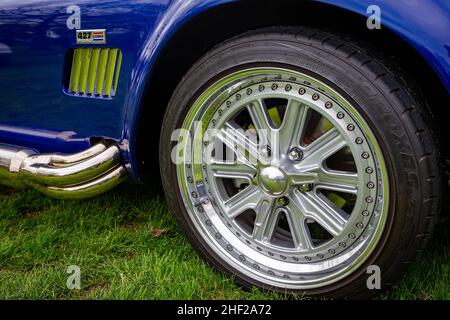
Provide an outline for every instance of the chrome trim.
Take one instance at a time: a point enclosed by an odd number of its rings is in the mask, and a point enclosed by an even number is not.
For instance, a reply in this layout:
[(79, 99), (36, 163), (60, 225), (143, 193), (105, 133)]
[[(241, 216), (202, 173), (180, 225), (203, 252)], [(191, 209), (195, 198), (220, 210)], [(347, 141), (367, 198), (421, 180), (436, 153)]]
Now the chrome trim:
[(116, 144), (110, 141), (104, 140), (88, 149), (78, 153), (69, 155), (57, 153), (51, 154), (41, 154), (34, 150), (6, 144), (0, 144), (0, 183), (17, 188), (34, 188), (50, 196), (65, 199), (78, 199), (91, 197), (107, 191), (114, 187), (127, 178), (127, 170), (122, 163), (120, 150)]

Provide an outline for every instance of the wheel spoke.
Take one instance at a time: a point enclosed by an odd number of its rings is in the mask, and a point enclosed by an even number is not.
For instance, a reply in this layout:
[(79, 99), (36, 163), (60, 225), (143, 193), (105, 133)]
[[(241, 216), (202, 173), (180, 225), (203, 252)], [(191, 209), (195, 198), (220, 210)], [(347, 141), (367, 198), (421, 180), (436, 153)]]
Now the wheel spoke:
[(226, 178), (241, 178), (252, 179), (256, 172), (256, 168), (248, 163), (241, 163), (219, 162), (213, 162), (210, 166), (213, 173), (215, 177)]
[(347, 144), (344, 138), (337, 129), (333, 128), (321, 136), (316, 140), (309, 145), (305, 150), (305, 157), (302, 161), (302, 166), (306, 168), (310, 168), (317, 169), (321, 166), (323, 161), (331, 156), (346, 146)]
[(235, 152), (237, 156), (239, 162), (245, 163), (250, 161), (252, 163), (256, 163), (259, 154), (257, 144), (249, 136), (244, 133), (242, 129), (235, 126), (228, 122), (218, 133), (217, 138), (224, 143), (227, 147)]
[(268, 242), (271, 238), (275, 229), (278, 219), (278, 214), (275, 212), (273, 212), (273, 199), (267, 197), (263, 197), (259, 203), (256, 209), (256, 215), (253, 232), (253, 239), (260, 241), (264, 241)]
[(290, 181), (291, 185), (312, 184), (316, 184), (318, 181), (318, 174), (314, 172), (288, 172), (288, 174)]
[(358, 176), (356, 173), (347, 172), (343, 171), (336, 171), (320, 170), (318, 177), (317, 188), (324, 189), (341, 192), (353, 194), (357, 194), (357, 186), (359, 181)]
[(258, 99), (253, 101), (248, 104), (247, 109), (254, 125), (257, 130), (258, 135), (260, 139), (260, 144), (263, 145), (267, 144), (271, 146), (270, 138), (273, 130), (270, 124), (270, 119), (266, 108), (262, 99)]
[(289, 210), (286, 214), (291, 232), (291, 233), (295, 248), (299, 249), (303, 251), (309, 251), (312, 247), (312, 242), (310, 238), (309, 232), (306, 226), (306, 217), (295, 204), (288, 204)]
[(338, 208), (334, 208), (318, 196), (312, 192), (304, 193), (298, 192), (294, 192), (293, 200), (295, 204), (306, 217), (313, 219), (328, 231), (332, 236), (337, 236), (344, 230), (348, 215), (345, 212)]
[(255, 209), (261, 200), (263, 196), (261, 191), (256, 187), (251, 185), (239, 192), (226, 201), (225, 202), (226, 211), (227, 215), (231, 218), (236, 218), (240, 214), (249, 209)]
[(279, 130), (280, 138), (280, 152), (285, 153), (289, 151), (291, 147), (298, 146), (300, 143), (305, 126), (306, 120), (306, 116), (308, 111), (308, 107), (295, 100), (291, 99), (288, 103), (282, 124)]

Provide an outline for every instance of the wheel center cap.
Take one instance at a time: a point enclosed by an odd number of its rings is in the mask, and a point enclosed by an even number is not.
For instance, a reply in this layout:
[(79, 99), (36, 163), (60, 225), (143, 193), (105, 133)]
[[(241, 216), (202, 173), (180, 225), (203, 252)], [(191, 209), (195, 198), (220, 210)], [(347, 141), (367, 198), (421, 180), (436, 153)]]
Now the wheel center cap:
[(271, 166), (262, 169), (259, 174), (259, 183), (261, 188), (268, 194), (272, 196), (278, 196), (282, 194), (286, 191), (288, 184), (288, 179), (286, 175), (282, 170), (277, 167)]

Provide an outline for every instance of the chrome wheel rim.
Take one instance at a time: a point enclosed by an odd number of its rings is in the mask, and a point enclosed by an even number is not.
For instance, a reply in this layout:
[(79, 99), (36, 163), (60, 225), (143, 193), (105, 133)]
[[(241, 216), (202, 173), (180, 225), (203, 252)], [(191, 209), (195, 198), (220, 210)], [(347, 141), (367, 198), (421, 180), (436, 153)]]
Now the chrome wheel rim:
[(181, 196), (194, 226), (209, 247), (228, 264), (246, 276), (272, 286), (293, 289), (306, 289), (322, 287), (335, 282), (349, 275), (367, 260), (379, 241), (386, 222), (389, 200), (389, 191), (386, 165), (378, 142), (370, 127), (354, 106), (335, 90), (320, 81), (300, 72), (278, 68), (249, 68), (225, 76), (204, 90), (191, 107), (176, 137), (178, 143), (172, 158), (176, 165)]

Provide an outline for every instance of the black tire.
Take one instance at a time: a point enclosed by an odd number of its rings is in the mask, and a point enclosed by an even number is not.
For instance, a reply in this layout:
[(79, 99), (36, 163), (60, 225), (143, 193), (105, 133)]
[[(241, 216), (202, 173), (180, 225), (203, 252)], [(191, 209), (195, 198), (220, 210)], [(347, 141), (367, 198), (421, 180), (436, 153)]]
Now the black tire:
[(197, 234), (180, 195), (175, 168), (171, 161), (171, 151), (174, 144), (170, 139), (173, 130), (179, 128), (195, 98), (201, 93), (203, 88), (219, 76), (248, 65), (283, 65), (311, 74), (336, 88), (356, 105), (377, 136), (387, 163), (390, 179), (391, 199), (388, 220), (381, 239), (373, 253), (359, 269), (349, 276), (329, 286), (305, 291), (306, 295), (316, 295), (336, 297), (361, 298), (371, 296), (380, 291), (367, 289), (367, 266), (376, 264), (381, 268), (382, 289), (389, 287), (424, 248), (431, 235), (439, 210), (442, 186), (437, 142), (433, 137), (431, 127), (426, 124), (425, 117), (427, 110), (418, 93), (406, 76), (399, 73), (359, 45), (331, 34), (306, 28), (271, 28), (251, 32), (234, 38), (221, 44), (206, 54), (188, 71), (175, 90), (168, 106), (163, 124), (160, 145), (161, 174), (168, 202), (177, 222), (198, 251), (204, 258), (226, 274), (235, 275), (238, 283), (246, 287), (254, 286), (280, 292), (287, 292), (282, 288), (269, 286), (246, 276), (222, 260)]

